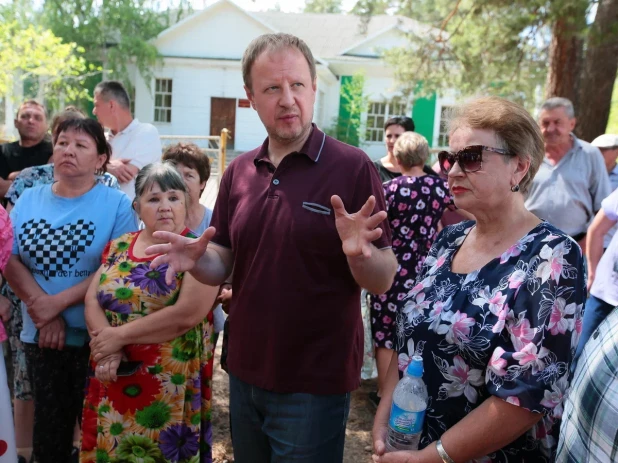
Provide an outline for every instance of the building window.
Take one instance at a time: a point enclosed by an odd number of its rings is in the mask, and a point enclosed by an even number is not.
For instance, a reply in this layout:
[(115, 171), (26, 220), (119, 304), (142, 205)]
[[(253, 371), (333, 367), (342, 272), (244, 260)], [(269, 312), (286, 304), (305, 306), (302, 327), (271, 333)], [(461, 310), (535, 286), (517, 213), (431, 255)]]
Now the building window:
[(437, 147), (448, 147), (449, 143), (449, 140), (447, 123), (449, 115), (453, 107), (449, 106), (442, 106), (440, 114), (440, 124), (438, 140)]
[(131, 85), (128, 92), (129, 93), (130, 107), (130, 111), (132, 116), (135, 117), (135, 102), (136, 90), (134, 85)]
[(171, 123), (172, 99), (172, 79), (156, 79), (155, 86), (155, 99), (154, 122)]
[(387, 119), (391, 117), (406, 115), (406, 103), (399, 100), (394, 100), (390, 102), (370, 102), (368, 107), (366, 127), (366, 136), (365, 141), (370, 142), (383, 142), (384, 132), (384, 125)]

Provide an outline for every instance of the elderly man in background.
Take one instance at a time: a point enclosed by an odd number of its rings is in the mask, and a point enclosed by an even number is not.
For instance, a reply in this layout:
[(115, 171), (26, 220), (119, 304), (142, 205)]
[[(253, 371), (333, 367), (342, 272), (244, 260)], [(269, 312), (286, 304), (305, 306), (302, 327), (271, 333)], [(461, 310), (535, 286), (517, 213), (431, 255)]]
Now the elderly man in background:
[(121, 190), (132, 200), (135, 195), (135, 178), (140, 170), (146, 165), (160, 160), (162, 153), (162, 148), (158, 131), (152, 124), (142, 123), (133, 118), (130, 109), (130, 98), (124, 86), (119, 81), (103, 81), (96, 86), (94, 92), (94, 106), (93, 113), (104, 127), (110, 129), (108, 140), (112, 148), (112, 159), (106, 169), (119, 180)]
[(533, 181), (525, 203), (526, 208), (538, 217), (546, 220), (571, 236), (585, 249), (586, 230), (597, 211), (601, 209), (601, 201), (610, 194), (611, 188), (604, 161), (599, 149), (584, 141), (577, 138), (572, 132), (576, 124), (576, 120), (572, 103), (568, 99), (556, 97), (543, 102), (539, 116), (539, 122), (545, 145), (545, 156), (538, 172)]
[(46, 164), (52, 154), (52, 145), (47, 136), (48, 126), (45, 107), (41, 104), (34, 100), (26, 100), (19, 108), (14, 123), (19, 135), (19, 140), (17, 141), (0, 145), (0, 198), (4, 198), (14, 177), (24, 168)]

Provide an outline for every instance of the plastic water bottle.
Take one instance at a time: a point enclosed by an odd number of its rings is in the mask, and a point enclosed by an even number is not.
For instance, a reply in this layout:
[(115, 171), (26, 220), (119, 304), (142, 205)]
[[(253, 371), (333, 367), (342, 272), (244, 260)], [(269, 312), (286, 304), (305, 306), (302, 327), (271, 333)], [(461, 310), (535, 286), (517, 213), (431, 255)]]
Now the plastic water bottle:
[(417, 450), (421, 436), (428, 399), (427, 387), (422, 379), (423, 369), (423, 362), (422, 357), (415, 355), (408, 366), (403, 378), (399, 382), (394, 390), (386, 446), (387, 452), (403, 450)]

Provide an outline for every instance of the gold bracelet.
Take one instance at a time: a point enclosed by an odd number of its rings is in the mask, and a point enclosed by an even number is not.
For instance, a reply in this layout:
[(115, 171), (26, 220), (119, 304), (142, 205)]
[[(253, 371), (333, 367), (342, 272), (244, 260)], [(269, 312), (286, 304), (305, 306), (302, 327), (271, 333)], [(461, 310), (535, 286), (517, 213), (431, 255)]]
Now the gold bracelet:
[(440, 439), (436, 442), (436, 447), (437, 451), (443, 462), (444, 463), (456, 463), (450, 457), (445, 450)]

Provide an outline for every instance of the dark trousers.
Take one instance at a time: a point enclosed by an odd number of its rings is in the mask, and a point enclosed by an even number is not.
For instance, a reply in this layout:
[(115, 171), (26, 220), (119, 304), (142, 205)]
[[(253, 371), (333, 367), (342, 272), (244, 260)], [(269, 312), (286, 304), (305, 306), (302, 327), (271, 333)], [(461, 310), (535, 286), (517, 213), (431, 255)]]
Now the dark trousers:
[(303, 393), (279, 394), (253, 386), (242, 381), (230, 374), (230, 411), (232, 419), (234, 456), (236, 463), (341, 463), (343, 459), (346, 424), (349, 412), (350, 394), (326, 395), (318, 395)]
[(35, 344), (25, 344), (26, 357), (32, 380), (35, 410), (34, 423), (33, 450), (34, 461), (38, 463), (68, 463), (73, 449), (73, 433), (77, 419), (81, 419), (90, 350), (88, 345), (80, 348), (65, 347), (62, 351), (51, 349), (41, 349)]

